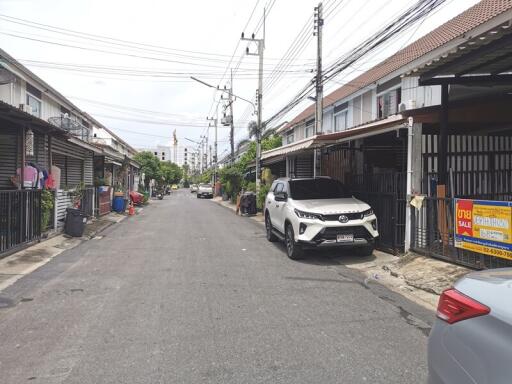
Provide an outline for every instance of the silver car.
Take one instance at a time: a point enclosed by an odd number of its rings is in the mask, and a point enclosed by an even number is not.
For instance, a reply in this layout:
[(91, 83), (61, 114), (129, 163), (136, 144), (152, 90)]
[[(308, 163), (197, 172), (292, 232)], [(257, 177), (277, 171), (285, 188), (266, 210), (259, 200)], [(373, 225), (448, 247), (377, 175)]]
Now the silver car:
[(471, 273), (461, 279), (451, 288), (442, 294), (439, 301), (436, 320), (429, 336), (428, 351), (429, 384), (508, 384), (512, 383), (512, 268), (503, 268)]

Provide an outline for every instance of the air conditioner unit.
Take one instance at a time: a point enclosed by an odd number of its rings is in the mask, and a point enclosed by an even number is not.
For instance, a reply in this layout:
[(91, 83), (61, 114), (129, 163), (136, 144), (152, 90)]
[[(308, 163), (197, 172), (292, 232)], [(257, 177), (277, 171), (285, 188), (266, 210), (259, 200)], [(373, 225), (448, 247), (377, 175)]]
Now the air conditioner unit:
[(32, 114), (32, 107), (30, 105), (24, 104), (19, 104), (19, 109), (27, 113)]
[(224, 116), (221, 120), (221, 124), (225, 126), (231, 125), (232, 121), (232, 116), (230, 115), (226, 116)]

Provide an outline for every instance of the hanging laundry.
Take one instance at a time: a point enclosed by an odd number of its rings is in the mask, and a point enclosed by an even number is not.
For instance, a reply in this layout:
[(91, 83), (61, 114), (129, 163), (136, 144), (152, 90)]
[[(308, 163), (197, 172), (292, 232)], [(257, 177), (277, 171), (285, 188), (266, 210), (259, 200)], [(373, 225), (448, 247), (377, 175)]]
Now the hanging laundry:
[[(37, 169), (36, 168), (29, 165), (28, 165), (24, 167), (23, 172), (23, 177), (24, 179), (22, 184), (24, 188), (33, 188), (37, 187), (38, 173)], [(17, 172), (18, 179), (21, 179), (21, 169), (19, 168), (18, 167)]]
[(53, 177), (54, 183), (54, 188), (56, 189), (60, 189), (61, 171), (62, 170), (58, 167), (54, 165), (52, 165), (51, 168), (51, 176)]
[(45, 184), (45, 188), (48, 189), (55, 189), (55, 182), (54, 175), (52, 174), (48, 174), (48, 176), (46, 179)]

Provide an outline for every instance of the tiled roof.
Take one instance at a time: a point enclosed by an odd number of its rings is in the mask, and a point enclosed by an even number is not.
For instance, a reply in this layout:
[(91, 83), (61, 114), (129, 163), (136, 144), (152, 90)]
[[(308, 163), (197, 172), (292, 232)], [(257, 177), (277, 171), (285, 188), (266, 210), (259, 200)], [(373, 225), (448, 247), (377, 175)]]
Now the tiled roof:
[[(457, 38), (506, 11), (512, 8), (512, 0), (483, 0), (434, 30), (417, 40), (366, 72), (355, 78), (346, 84), (324, 97), (324, 107), (331, 105), (338, 101), (379, 80), (406, 65)], [(308, 107), (291, 121), (287, 127), (290, 127), (314, 114), (315, 106), (314, 104)]]

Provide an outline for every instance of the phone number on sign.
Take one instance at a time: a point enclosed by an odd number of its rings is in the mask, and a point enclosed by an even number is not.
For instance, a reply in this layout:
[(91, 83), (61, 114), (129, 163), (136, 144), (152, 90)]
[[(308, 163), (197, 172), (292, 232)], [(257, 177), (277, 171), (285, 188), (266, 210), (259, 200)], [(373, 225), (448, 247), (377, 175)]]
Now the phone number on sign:
[(489, 255), (505, 258), (510, 259), (512, 259), (512, 252), (504, 250), (496, 249), (497, 248), (482, 247), (482, 252)]

